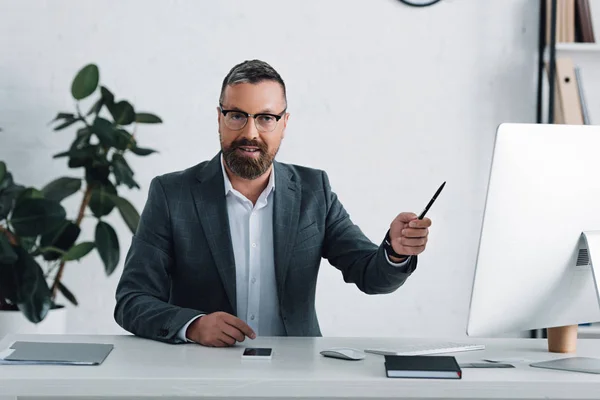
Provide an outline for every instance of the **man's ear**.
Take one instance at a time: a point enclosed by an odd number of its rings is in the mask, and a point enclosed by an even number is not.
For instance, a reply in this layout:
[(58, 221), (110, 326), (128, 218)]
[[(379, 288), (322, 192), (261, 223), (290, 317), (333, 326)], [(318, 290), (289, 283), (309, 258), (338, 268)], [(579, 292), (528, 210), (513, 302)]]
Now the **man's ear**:
[(291, 114), (287, 113), (283, 116), (283, 125), (282, 136), (282, 140), (285, 136), (285, 133), (288, 121), (290, 115)]

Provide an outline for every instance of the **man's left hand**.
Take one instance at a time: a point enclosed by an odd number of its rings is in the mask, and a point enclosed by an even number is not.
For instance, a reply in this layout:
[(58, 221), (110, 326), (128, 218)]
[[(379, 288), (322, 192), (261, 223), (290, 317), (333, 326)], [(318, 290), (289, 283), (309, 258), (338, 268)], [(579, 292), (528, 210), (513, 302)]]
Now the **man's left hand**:
[(393, 221), (390, 227), (390, 238), (391, 244), (395, 252), (399, 254), (408, 256), (421, 254), (425, 250), (428, 239), (429, 228), (433, 222), (428, 218), (424, 218), (420, 221), (415, 213), (400, 213)]

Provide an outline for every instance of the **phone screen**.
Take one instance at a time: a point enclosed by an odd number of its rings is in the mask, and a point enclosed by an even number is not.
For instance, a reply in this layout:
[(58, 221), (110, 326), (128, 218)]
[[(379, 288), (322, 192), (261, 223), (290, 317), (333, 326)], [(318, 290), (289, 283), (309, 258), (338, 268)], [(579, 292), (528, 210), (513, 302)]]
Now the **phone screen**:
[(272, 352), (272, 348), (246, 348), (244, 351), (243, 355), (246, 356), (270, 356)]

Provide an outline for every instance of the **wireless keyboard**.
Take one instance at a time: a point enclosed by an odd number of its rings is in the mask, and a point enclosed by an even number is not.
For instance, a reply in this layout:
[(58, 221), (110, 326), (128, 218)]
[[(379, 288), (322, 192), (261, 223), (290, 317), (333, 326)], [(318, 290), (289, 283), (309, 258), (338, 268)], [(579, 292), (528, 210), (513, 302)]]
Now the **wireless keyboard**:
[(476, 344), (469, 344), (448, 342), (437, 343), (427, 343), (407, 345), (402, 346), (391, 349), (379, 348), (365, 349), (365, 352), (374, 354), (385, 355), (427, 355), (469, 351), (480, 350), (484, 350), (486, 345)]

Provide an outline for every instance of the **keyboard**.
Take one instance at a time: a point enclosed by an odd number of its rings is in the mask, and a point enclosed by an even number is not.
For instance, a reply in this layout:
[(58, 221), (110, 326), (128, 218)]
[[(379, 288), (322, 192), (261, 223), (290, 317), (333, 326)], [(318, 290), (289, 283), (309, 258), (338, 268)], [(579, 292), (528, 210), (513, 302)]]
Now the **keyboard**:
[(460, 352), (472, 351), (485, 349), (485, 345), (479, 344), (469, 344), (449, 342), (438, 342), (436, 343), (427, 343), (406, 345), (394, 348), (379, 348), (365, 349), (364, 351), (368, 353), (383, 355), (427, 355)]

